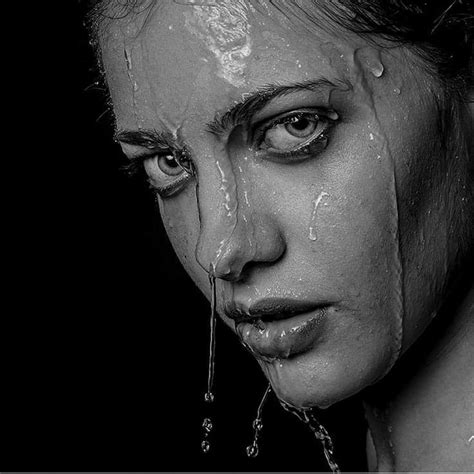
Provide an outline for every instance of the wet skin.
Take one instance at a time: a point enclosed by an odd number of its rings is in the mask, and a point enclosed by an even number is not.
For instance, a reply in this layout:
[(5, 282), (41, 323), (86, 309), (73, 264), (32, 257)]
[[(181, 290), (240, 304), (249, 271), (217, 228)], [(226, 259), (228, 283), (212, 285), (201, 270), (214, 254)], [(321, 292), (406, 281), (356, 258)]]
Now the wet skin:
[[(410, 347), (437, 312), (458, 242), (448, 238), (456, 219), (448, 219), (455, 207), (462, 212), (465, 170), (441, 148), (434, 82), (409, 52), (402, 48), (377, 48), (350, 33), (333, 28), (327, 31), (281, 13), (263, 1), (257, 10), (248, 2), (220, 2), (214, 7), (184, 5), (162, 0), (152, 12), (111, 22), (101, 40), (103, 60), (123, 151), (135, 162), (143, 162), (151, 185), (162, 190), (158, 200), (163, 222), (178, 257), (199, 288), (210, 298), (208, 270), (215, 269), (219, 314), (234, 331), (236, 326), (224, 311), (229, 305), (243, 312), (266, 298), (284, 298), (308, 303), (324, 309), (311, 333), (302, 341), (285, 343), (277, 331), (270, 340), (263, 331), (249, 340), (255, 355), (278, 396), (294, 406), (328, 406), (383, 378), (406, 348)], [(217, 128), (216, 119), (260, 90), (260, 107), (234, 123), (229, 117)], [(171, 150), (185, 150), (180, 168)]]

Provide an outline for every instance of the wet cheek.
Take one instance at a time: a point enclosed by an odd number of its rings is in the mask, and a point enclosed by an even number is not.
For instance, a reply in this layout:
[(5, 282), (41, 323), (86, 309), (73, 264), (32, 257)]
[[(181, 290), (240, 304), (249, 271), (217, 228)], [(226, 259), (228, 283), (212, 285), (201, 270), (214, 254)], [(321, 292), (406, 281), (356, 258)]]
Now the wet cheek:
[(186, 270), (196, 282), (201, 280), (205, 281), (200, 268), (197, 264), (195, 254), (195, 250), (199, 235), (199, 224), (197, 207), (195, 199), (195, 187), (192, 185), (180, 192), (180, 194), (169, 199), (159, 199), (159, 205), (161, 218), (169, 239), (178, 258)]

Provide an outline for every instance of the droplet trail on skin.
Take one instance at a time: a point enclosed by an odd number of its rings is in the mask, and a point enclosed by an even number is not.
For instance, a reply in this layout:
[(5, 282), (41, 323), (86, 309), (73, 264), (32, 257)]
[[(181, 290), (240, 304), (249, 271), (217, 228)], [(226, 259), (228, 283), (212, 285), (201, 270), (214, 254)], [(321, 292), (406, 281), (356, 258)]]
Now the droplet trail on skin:
[(312, 202), (313, 203), (313, 207), (310, 221), (308, 238), (313, 241), (317, 240), (317, 236), (315, 228), (315, 223), (318, 207), (320, 206), (321, 202), (324, 198), (329, 196), (329, 194), (323, 191)]

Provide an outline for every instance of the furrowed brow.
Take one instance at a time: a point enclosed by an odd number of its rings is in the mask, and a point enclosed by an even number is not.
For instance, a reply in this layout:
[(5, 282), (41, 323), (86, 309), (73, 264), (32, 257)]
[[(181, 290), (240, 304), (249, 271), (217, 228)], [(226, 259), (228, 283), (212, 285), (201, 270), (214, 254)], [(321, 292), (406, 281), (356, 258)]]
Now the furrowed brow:
[(154, 129), (141, 129), (139, 130), (117, 130), (114, 136), (115, 140), (124, 144), (152, 149), (167, 148), (172, 148), (176, 147), (175, 141), (169, 132), (161, 132)]
[(347, 90), (351, 87), (350, 83), (343, 81), (334, 82), (322, 77), (321, 79), (295, 83), (286, 85), (280, 85), (270, 84), (254, 92), (249, 94), (240, 102), (233, 106), (222, 115), (217, 115), (212, 121), (207, 124), (207, 129), (211, 134), (220, 135), (233, 128), (237, 125), (248, 121), (253, 116), (275, 99), (289, 94), (301, 91), (311, 91), (315, 92), (334, 89)]

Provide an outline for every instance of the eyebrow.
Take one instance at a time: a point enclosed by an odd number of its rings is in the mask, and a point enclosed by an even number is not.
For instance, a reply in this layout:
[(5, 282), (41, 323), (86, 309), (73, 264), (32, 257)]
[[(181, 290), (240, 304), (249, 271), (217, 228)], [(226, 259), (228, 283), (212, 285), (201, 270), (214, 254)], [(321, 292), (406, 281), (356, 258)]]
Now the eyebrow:
[[(217, 113), (213, 120), (206, 124), (207, 131), (215, 135), (220, 135), (240, 124), (248, 121), (275, 99), (293, 93), (303, 91), (319, 92), (330, 89), (348, 90), (352, 87), (350, 83), (344, 80), (332, 81), (326, 78), (320, 78), (318, 79), (284, 85), (271, 84), (266, 85), (251, 93), (244, 94), (244, 98), (239, 102), (235, 104), (222, 114)], [(145, 147), (150, 149), (163, 148), (171, 148), (175, 147), (175, 139), (169, 131), (160, 131), (153, 129), (141, 129), (139, 130), (117, 130), (115, 134), (115, 140), (127, 144)]]
[(240, 102), (234, 105), (221, 116), (217, 115), (212, 121), (207, 124), (207, 130), (211, 133), (218, 135), (222, 134), (239, 124), (246, 122), (269, 104), (269, 103), (277, 98), (288, 95), (295, 92), (306, 91), (319, 92), (324, 90), (336, 88), (346, 90), (351, 87), (349, 83), (345, 81), (334, 82), (325, 78), (283, 85), (270, 84), (265, 86), (250, 94), (245, 94), (245, 98)]
[(175, 141), (171, 133), (166, 131), (159, 131), (155, 129), (148, 129), (130, 130), (118, 129), (114, 135), (114, 140), (125, 144), (147, 148), (151, 150), (162, 149), (175, 148)]

